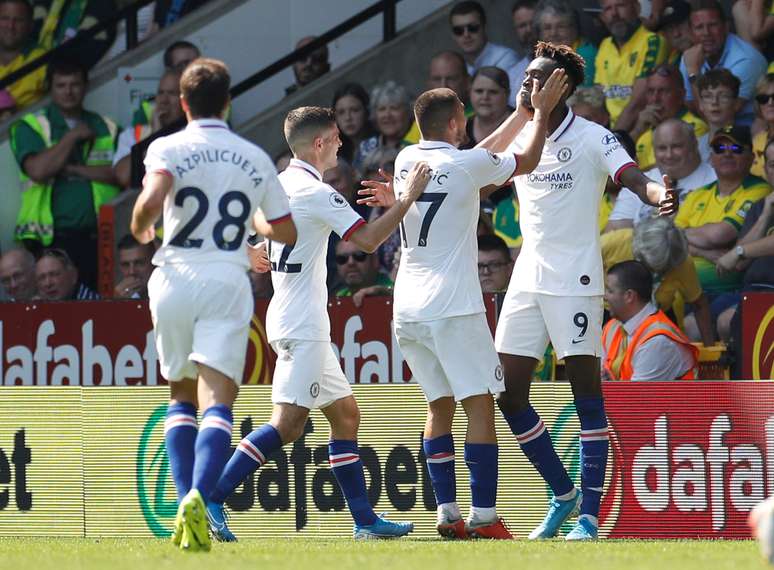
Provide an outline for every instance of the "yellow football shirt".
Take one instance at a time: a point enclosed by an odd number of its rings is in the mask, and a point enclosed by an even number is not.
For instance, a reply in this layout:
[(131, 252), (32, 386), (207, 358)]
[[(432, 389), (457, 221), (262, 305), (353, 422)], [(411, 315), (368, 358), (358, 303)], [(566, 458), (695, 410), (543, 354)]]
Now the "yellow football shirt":
[(611, 117), (611, 123), (614, 124), (629, 101), (635, 81), (641, 77), (645, 77), (658, 65), (664, 62), (668, 55), (667, 41), (660, 35), (650, 31), (641, 25), (628, 41), (619, 49), (611, 37), (605, 38), (600, 45), (595, 62), (595, 83), (601, 85), (605, 92), (607, 108)]
[(752, 175), (763, 178), (765, 177), (764, 164), (765, 166), (764, 152), (768, 139), (768, 132), (764, 130), (755, 135), (752, 141), (753, 145), (754, 161), (750, 171)]
[[(655, 156), (653, 146), (653, 129), (647, 129), (638, 139), (636, 144), (637, 160), (639, 168), (643, 171), (647, 171), (656, 165)], [(699, 117), (687, 110), (685, 110), (676, 117), (693, 126), (696, 137), (699, 138), (708, 132), (708, 125)]]
[[(44, 65), (15, 82), (6, 88), (13, 97), (18, 108), (21, 109), (33, 103), (42, 97), (45, 93), (45, 84), (46, 66)], [(43, 49), (35, 47), (31, 47), (18, 56), (7, 65), (0, 65), (0, 79), (19, 69), (28, 63), (46, 53)]]

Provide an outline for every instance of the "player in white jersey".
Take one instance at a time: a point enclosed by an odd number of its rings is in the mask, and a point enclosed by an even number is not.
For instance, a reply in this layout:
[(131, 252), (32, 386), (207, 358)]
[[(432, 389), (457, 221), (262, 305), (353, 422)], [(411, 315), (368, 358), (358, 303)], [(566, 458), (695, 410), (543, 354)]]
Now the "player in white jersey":
[[(565, 100), (584, 79), (583, 60), (570, 48), (539, 42), (519, 95), (525, 105), (529, 105), (530, 92), (558, 69), (566, 70), (571, 88), (550, 115), (547, 139), (537, 168), (531, 174), (515, 177), (520, 209), (520, 225), (524, 239), (498, 321), (495, 343), (504, 368), (505, 388), (497, 404), (524, 451), (554, 492), (545, 521), (530, 534), (530, 539), (554, 537), (565, 520), (579, 510), (581, 517), (566, 538), (571, 541), (597, 538), (598, 516), (608, 451), (608, 433), (600, 380), (601, 338), (604, 284), (597, 222), (600, 199), (608, 176), (635, 192), (644, 203), (660, 206), (661, 214), (671, 214), (676, 208), (676, 192), (646, 178), (610, 131), (573, 114)], [(558, 457), (545, 426), (529, 402), (530, 378), (550, 339), (558, 358), (564, 359), (567, 376), (571, 384), (580, 421), (581, 490), (576, 489)], [(531, 124), (518, 135), (509, 150), (517, 151), (528, 143)], [(490, 150), (504, 150), (510, 141), (503, 137), (488, 141)]]
[(332, 230), (370, 254), (396, 229), (411, 204), (421, 194), (429, 179), (427, 164), (420, 164), (407, 175), (406, 192), (393, 206), (369, 225), (352, 209), (345, 198), (321, 180), (325, 171), (337, 166), (337, 153), (341, 143), (333, 110), (319, 107), (303, 107), (289, 112), (284, 125), (286, 139), (294, 157), (279, 178), (289, 198), (291, 211), (298, 228), (298, 239), (294, 246), (268, 241), (269, 258), (257, 269), (271, 269), (274, 292), (267, 314), (267, 337), (277, 355), (272, 389), (273, 413), (270, 421), (244, 438), (227, 465), (208, 506), (211, 529), (217, 538), (227, 541), (236, 540), (225, 524), (223, 502), (245, 478), (266, 462), (268, 455), (302, 435), (310, 409), (319, 407), (331, 425), (328, 460), (354, 518), (354, 538), (391, 538), (406, 535), (414, 528), (412, 523), (390, 521), (376, 514), (369, 502), (357, 442), (359, 410), (347, 380), (331, 346), (329, 317), (327, 312), (326, 257), (328, 239)]
[[(181, 102), (189, 122), (185, 130), (151, 143), (145, 160), (147, 175), (132, 214), (131, 232), (142, 244), (154, 240), (154, 224), (163, 210), (164, 240), (153, 260), (156, 267), (147, 286), (162, 375), (170, 382), (170, 399), (165, 426), (165, 443), (180, 502), (172, 541), (187, 551), (210, 550), (205, 502), (217, 481), (230, 452), (232, 406), (241, 382), (253, 305), (247, 269), (246, 237), (254, 229), (266, 236), (292, 245), (297, 238), (288, 203), (270, 159), (261, 149), (230, 132), (222, 117), (229, 104), (229, 74), (225, 65), (217, 60), (198, 59), (187, 67), (181, 78)], [(197, 402), (203, 418), (197, 428)]]
[[(405, 177), (414, 164), (425, 160), (432, 169), (431, 182), (401, 223), (402, 247), (394, 294), (394, 329), (402, 352), (428, 400), (428, 417), (424, 431), (423, 447), (438, 506), (437, 530), (443, 537), (513, 539), (496, 512), (498, 449), (494, 423), (494, 396), (504, 389), (502, 371), (487, 322), (477, 267), (478, 254), (476, 236), (481, 188), (502, 186), (515, 175), (524, 175), (536, 167), (545, 138), (548, 115), (566, 86), (563, 72), (558, 72), (541, 92), (534, 91), (535, 127), (525, 149), (515, 153), (494, 154), (482, 148), (463, 150), (457, 148), (466, 138), (464, 107), (452, 89), (440, 88), (424, 92), (415, 103), (415, 117), (423, 140), (401, 151), (395, 162), (395, 194), (403, 194)], [(464, 454), (470, 473), (472, 507), (466, 524), (456, 501), (455, 452), (451, 431), (457, 401), (461, 403), (468, 420)], [(380, 195), (364, 203), (383, 205)]]

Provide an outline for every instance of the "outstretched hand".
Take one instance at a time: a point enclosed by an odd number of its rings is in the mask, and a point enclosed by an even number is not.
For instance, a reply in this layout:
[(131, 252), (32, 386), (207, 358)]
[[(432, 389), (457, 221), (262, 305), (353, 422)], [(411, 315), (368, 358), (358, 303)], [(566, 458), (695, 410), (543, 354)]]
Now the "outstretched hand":
[(395, 203), (395, 199), (393, 183), (393, 177), (387, 174), (381, 167), (378, 172), (383, 179), (382, 181), (376, 180), (366, 180), (361, 182), (362, 188), (358, 191), (358, 195), (367, 197), (357, 199), (357, 204), (366, 205), (370, 207), (383, 207), (388, 208)]
[(663, 179), (665, 191), (663, 198), (658, 202), (659, 216), (669, 216), (674, 214), (677, 212), (679, 204), (679, 195), (678, 190), (674, 187), (674, 183), (671, 178), (664, 174), (662, 178)]
[(538, 112), (546, 116), (551, 112), (568, 89), (568, 81), (566, 73), (563, 69), (555, 69), (542, 88), (537, 81), (533, 81), (532, 85), (531, 102), (533, 108)]

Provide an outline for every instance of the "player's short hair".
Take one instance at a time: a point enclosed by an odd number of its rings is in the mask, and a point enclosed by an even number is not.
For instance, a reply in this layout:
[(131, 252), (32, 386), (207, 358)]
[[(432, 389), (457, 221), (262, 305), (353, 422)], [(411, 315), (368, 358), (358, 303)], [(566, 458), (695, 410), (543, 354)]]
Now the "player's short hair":
[(619, 142), (630, 157), (630, 158), (636, 162), (636, 145), (630, 134), (626, 131), (618, 129), (611, 131)]
[(729, 70), (725, 68), (714, 68), (699, 76), (696, 81), (696, 86), (699, 93), (707, 89), (722, 86), (728, 87), (733, 92), (735, 97), (738, 97), (741, 84), (740, 80)]
[(208, 58), (198, 58), (188, 65), (181, 76), (180, 85), (181, 95), (187, 104), (194, 118), (220, 117), (229, 101), (230, 75), (227, 66), (221, 61)]
[(478, 248), (479, 251), (495, 251), (499, 252), (503, 255), (503, 259), (508, 261), (512, 260), (510, 251), (505, 241), (495, 234), (485, 234), (477, 236)]
[(452, 8), (449, 17), (450, 22), (454, 16), (466, 15), (472, 13), (476, 13), (479, 15), (481, 23), (484, 27), (486, 24), (486, 16), (485, 11), (481, 4), (474, 0), (465, 0), (455, 4)]
[(547, 42), (539, 41), (536, 45), (534, 53), (534, 58), (544, 57), (552, 60), (556, 62), (559, 68), (564, 69), (572, 84), (570, 92), (572, 94), (576, 87), (583, 84), (585, 75), (584, 73), (585, 65), (583, 58), (579, 55), (570, 47), (562, 45), (558, 45)]
[(163, 56), (164, 68), (172, 68), (172, 53), (178, 49), (190, 49), (196, 52), (198, 58), (201, 54), (199, 48), (194, 44), (188, 41), (182, 40), (174, 42), (165, 49)]
[(641, 262), (656, 274), (662, 275), (681, 264), (686, 258), (688, 254), (688, 244), (687, 239), (683, 231), (675, 225), (671, 219), (664, 217), (648, 217), (636, 225), (633, 232), (632, 247), (634, 258)]
[(297, 156), (304, 146), (310, 143), (325, 130), (335, 126), (335, 114), (332, 109), (318, 106), (306, 106), (291, 110), (286, 117), (284, 123), (284, 132), (286, 140), (293, 154)]
[(474, 81), (477, 77), (482, 76), (491, 80), (508, 93), (510, 93), (510, 81), (507, 72), (500, 68), (495, 66), (483, 66), (478, 69), (473, 76), (472, 81)]
[(415, 118), (423, 138), (428, 139), (437, 138), (444, 133), (450, 119), (454, 117), (460, 107), (461, 103), (455, 92), (448, 88), (437, 88), (425, 92), (417, 98), (414, 108)]
[(608, 271), (608, 276), (615, 276), (618, 280), (620, 286), (624, 291), (631, 290), (635, 292), (642, 301), (647, 302), (651, 300), (653, 285), (653, 277), (651, 272), (645, 265), (638, 261), (634, 260), (628, 260), (613, 265)]
[(727, 21), (727, 17), (721, 4), (716, 0), (694, 0), (692, 3), (691, 13), (702, 11), (715, 11), (723, 22)]

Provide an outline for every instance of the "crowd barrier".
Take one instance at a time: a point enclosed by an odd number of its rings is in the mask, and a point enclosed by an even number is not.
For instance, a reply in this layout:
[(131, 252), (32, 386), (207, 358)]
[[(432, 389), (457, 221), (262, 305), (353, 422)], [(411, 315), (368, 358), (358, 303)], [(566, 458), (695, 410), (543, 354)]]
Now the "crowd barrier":
[[(610, 454), (600, 520), (602, 536), (610, 538), (749, 538), (745, 520), (753, 505), (774, 491), (774, 382), (659, 382), (605, 384), (605, 393), (610, 424)], [(177, 504), (162, 437), (167, 393), (165, 387), (5, 387), (0, 398), (0, 535), (31, 535), (165, 537), (170, 533)], [(274, 454), (264, 468), (246, 481), (228, 501), (234, 533), (243, 538), (302, 536), (345, 537), (351, 533), (351, 520), (328, 464), (328, 429), (322, 414), (313, 411), (302, 439)], [(420, 443), (426, 409), (424, 399), (417, 385), (363, 385), (353, 387), (362, 410), (361, 448), (370, 499), (378, 511), (389, 511), (394, 518), (415, 521), (417, 537), (434, 535), (435, 505)], [(523, 455), (503, 421), (497, 417), (500, 448), (498, 509), (518, 536), (524, 537), (543, 517), (550, 492)], [(545, 421), (571, 476), (578, 482), (578, 421), (567, 383), (540, 383), (533, 387), (533, 403)], [(235, 408), (233, 444), (269, 417), (270, 386), (243, 386)], [(455, 424), (459, 500), (464, 513), (468, 507), (467, 470), (461, 456), (465, 422), (459, 410)]]

